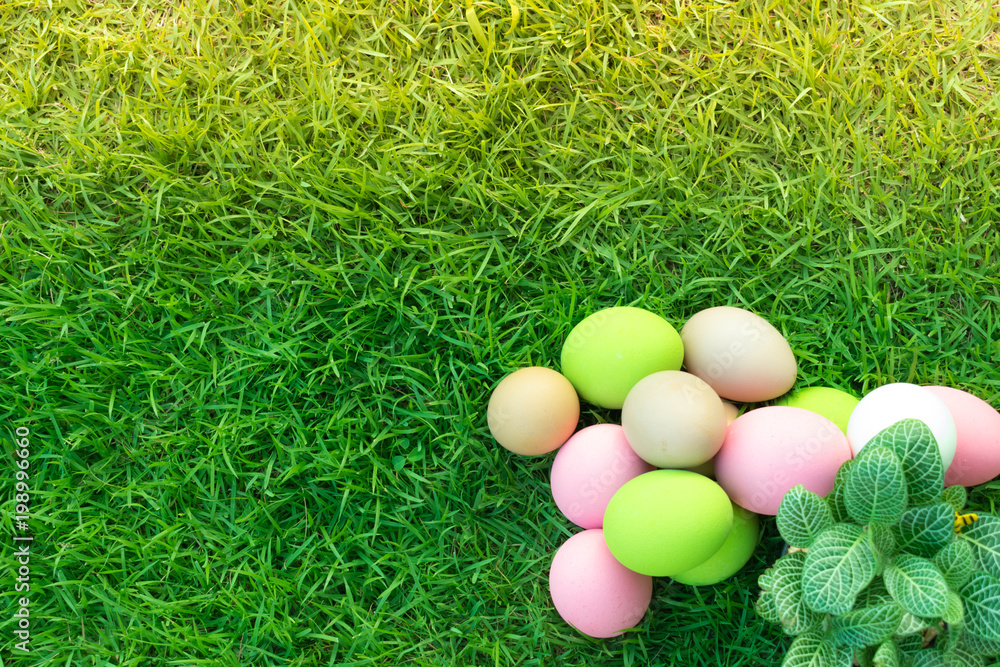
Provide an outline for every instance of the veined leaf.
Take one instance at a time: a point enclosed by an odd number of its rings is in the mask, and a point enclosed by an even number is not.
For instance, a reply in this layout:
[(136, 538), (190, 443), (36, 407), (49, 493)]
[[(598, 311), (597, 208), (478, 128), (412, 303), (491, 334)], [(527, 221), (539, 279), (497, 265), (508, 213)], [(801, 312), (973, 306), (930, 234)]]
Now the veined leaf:
[(773, 571), (772, 592), (774, 596), (775, 608), (784, 631), (790, 635), (800, 635), (818, 626), (822, 620), (822, 615), (808, 607), (803, 601), (802, 591), (804, 564), (807, 556), (800, 551), (785, 556), (776, 561)]
[(960, 645), (952, 649), (945, 651), (944, 655), (945, 661), (945, 667), (985, 667), (985, 659), (981, 656), (973, 652), (964, 645)]
[(873, 658), (872, 663), (873, 667), (901, 667), (902, 661), (902, 657), (898, 648), (892, 640), (889, 640), (879, 646)]
[(894, 602), (891, 595), (888, 591), (881, 576), (876, 576), (869, 585), (864, 588), (858, 595), (856, 599), (855, 609), (860, 609), (866, 607), (871, 607)]
[(967, 490), (962, 486), (951, 486), (945, 488), (942, 495), (942, 502), (951, 505), (955, 512), (961, 512), (967, 504)]
[(906, 659), (910, 658), (922, 649), (922, 636), (911, 634), (909, 635), (895, 638), (894, 640), (900, 652), (904, 664)]
[(945, 579), (946, 584), (952, 589), (959, 589), (968, 581), (972, 574), (975, 562), (973, 548), (969, 542), (961, 540), (956, 540), (946, 546), (935, 555), (932, 561), (941, 572)]
[(869, 444), (863, 449), (847, 477), (845, 484), (845, 501), (848, 513), (856, 522), (863, 524), (895, 524), (906, 508), (907, 489), (901, 461), (892, 450), (886, 447)]
[(838, 645), (824, 638), (820, 632), (811, 632), (795, 638), (783, 662), (781, 667), (851, 667), (853, 660), (853, 651), (848, 647)]
[(869, 526), (869, 534), (873, 550), (878, 558), (878, 564), (877, 573), (880, 574), (886, 561), (900, 551), (899, 547), (891, 526), (879, 524), (874, 524)]
[(955, 540), (954, 526), (955, 514), (952, 506), (946, 503), (910, 508), (901, 516), (895, 532), (901, 551), (920, 556), (931, 557), (948, 544)]
[(789, 545), (800, 548), (808, 548), (822, 531), (833, 525), (834, 521), (829, 505), (817, 494), (808, 490), (802, 485), (797, 485), (784, 494), (775, 519), (779, 532)]
[(909, 612), (904, 611), (899, 626), (896, 631), (897, 638), (912, 636), (933, 625), (932, 622), (915, 615)]
[(895, 602), (856, 610), (834, 618), (832, 622), (833, 639), (837, 642), (851, 647), (858, 648), (880, 644), (890, 639), (895, 633), (903, 614), (903, 610)]
[(803, 599), (814, 611), (844, 614), (853, 608), (857, 594), (870, 583), (875, 573), (875, 559), (865, 531), (861, 527), (850, 524), (838, 524), (828, 529), (818, 536), (806, 557), (803, 575)]
[(946, 667), (945, 663), (944, 654), (940, 650), (929, 648), (921, 651), (914, 655), (911, 663), (912, 667)]
[(946, 609), (948, 588), (941, 573), (929, 560), (909, 555), (901, 555), (896, 558), (886, 570), (884, 577), (887, 588), (895, 601), (905, 610), (917, 616), (928, 618), (936, 618), (941, 616)]
[(883, 430), (864, 447), (885, 446), (892, 450), (899, 458), (902, 464), (911, 506), (919, 506), (936, 502), (942, 497), (944, 486), (944, 468), (939, 448), (933, 434), (924, 422), (914, 419), (905, 419)]
[(1000, 579), (1000, 518), (987, 514), (980, 514), (977, 521), (962, 530), (959, 537), (972, 545), (976, 568)]
[(992, 657), (1000, 656), (1000, 641), (985, 639), (967, 631), (962, 635), (962, 644), (970, 651), (977, 655)]
[(836, 475), (833, 489), (825, 498), (829, 507), (835, 523), (843, 523), (853, 521), (847, 511), (845, 499), (845, 486), (847, 477), (855, 463), (855, 459), (849, 459), (841, 465)]
[(757, 613), (763, 618), (768, 621), (777, 623), (780, 622), (780, 617), (777, 611), (774, 595), (769, 591), (762, 591), (755, 606)]
[(966, 625), (969, 632), (985, 639), (995, 641), (1000, 641), (1000, 580), (984, 572), (976, 572), (961, 590), (960, 594), (965, 606), (965, 613)]
[(962, 624), (964, 619), (964, 607), (961, 598), (956, 592), (949, 590), (947, 594), (947, 604), (944, 612), (940, 617), (951, 626), (957, 626)]

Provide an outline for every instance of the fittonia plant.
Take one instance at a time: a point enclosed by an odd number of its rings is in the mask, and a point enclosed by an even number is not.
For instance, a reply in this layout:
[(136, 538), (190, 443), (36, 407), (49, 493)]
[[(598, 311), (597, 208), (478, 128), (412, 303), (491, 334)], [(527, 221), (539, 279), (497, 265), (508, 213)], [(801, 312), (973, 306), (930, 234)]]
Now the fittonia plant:
[(791, 549), (760, 577), (759, 614), (781, 624), (786, 633), (795, 637), (783, 663), (784, 667), (818, 667), (881, 666), (948, 667), (986, 665), (985, 656), (1000, 656), (1000, 518), (984, 514), (962, 516), (967, 494), (963, 487), (944, 488), (944, 471), (939, 449), (926, 424), (910, 418), (885, 429), (839, 470), (833, 490), (825, 499), (799, 485), (785, 494), (776, 517), (779, 531)]

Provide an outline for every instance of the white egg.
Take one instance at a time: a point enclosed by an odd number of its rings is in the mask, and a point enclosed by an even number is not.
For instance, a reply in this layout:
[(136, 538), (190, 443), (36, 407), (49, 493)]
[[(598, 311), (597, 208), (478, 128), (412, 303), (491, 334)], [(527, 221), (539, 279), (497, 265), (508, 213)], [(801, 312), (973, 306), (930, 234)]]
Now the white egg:
[(911, 418), (920, 420), (928, 426), (938, 443), (945, 470), (949, 467), (955, 457), (957, 440), (955, 422), (945, 403), (924, 387), (907, 383), (892, 383), (873, 390), (862, 399), (851, 414), (847, 430), (847, 436), (855, 458), (865, 445), (881, 431), (901, 420)]

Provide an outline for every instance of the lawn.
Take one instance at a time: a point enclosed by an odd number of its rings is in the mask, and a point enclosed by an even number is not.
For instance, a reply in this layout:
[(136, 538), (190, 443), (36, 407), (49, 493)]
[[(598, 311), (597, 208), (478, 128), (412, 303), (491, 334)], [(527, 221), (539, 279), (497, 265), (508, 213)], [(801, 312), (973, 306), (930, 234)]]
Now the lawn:
[[(7, 537), (1, 591), (12, 611), (0, 617), (1, 665), (316, 665), (778, 665), (790, 639), (756, 615), (757, 576), (778, 556), (782, 542), (770, 518), (752, 562), (728, 583), (696, 589), (659, 578), (641, 627), (615, 640), (588, 640), (559, 619), (547, 592), (548, 566), (557, 547), (577, 529), (557, 511), (547, 486), (551, 459), (512, 456), (492, 440), (485, 421), (488, 395), (506, 373), (529, 364), (557, 368), (564, 336), (586, 315), (611, 305), (636, 305), (661, 314), (677, 328), (702, 307), (727, 304), (753, 309), (785, 333), (799, 361), (798, 387), (824, 383), (860, 394), (893, 381), (953, 385), (1000, 406), (1000, 91), (1000, 9), (988, 0), (840, 1), (749, 0), (452, 2), (396, 0), (220, 2), (13, 1), (0, 4), (0, 298), (5, 489), (3, 524), (7, 536), (31, 534), (30, 654), (14, 651), (16, 543)], [(30, 519), (27, 533), (15, 526), (14, 439), (18, 427), (30, 430)], [(973, 508), (1000, 510), (1000, 481), (971, 490)], [(580, 426), (619, 419), (619, 412), (584, 407)]]

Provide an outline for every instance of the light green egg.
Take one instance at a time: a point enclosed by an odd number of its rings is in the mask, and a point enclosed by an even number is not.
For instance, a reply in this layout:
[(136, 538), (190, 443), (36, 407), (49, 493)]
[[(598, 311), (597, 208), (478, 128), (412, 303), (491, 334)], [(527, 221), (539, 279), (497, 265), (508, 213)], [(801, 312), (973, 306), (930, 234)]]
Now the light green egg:
[(634, 478), (621, 487), (612, 498), (605, 511), (603, 529), (608, 548), (618, 561), (633, 571), (650, 576), (673, 576), (703, 563), (723, 546), (733, 524), (733, 505), (723, 489), (715, 482), (705, 476), (682, 470), (655, 470)]
[(683, 346), (680, 335), (665, 319), (651, 312), (636, 307), (611, 307), (597, 312), (585, 318), (572, 329), (563, 345), (561, 356), (561, 372), (573, 384), (581, 398), (599, 407), (621, 409), (628, 391), (642, 379), (655, 372), (680, 369), (683, 359)]
[(825, 417), (831, 421), (846, 434), (848, 422), (855, 406), (859, 403), (859, 399), (848, 393), (837, 389), (825, 387), (807, 387), (793, 392), (780, 400), (775, 404), (783, 405), (805, 409)]
[(759, 523), (757, 515), (733, 503), (733, 525), (728, 537), (720, 549), (705, 562), (687, 571), (673, 576), (674, 580), (683, 584), (698, 586), (714, 585), (732, 576), (742, 568), (749, 560), (757, 546), (759, 535)]

